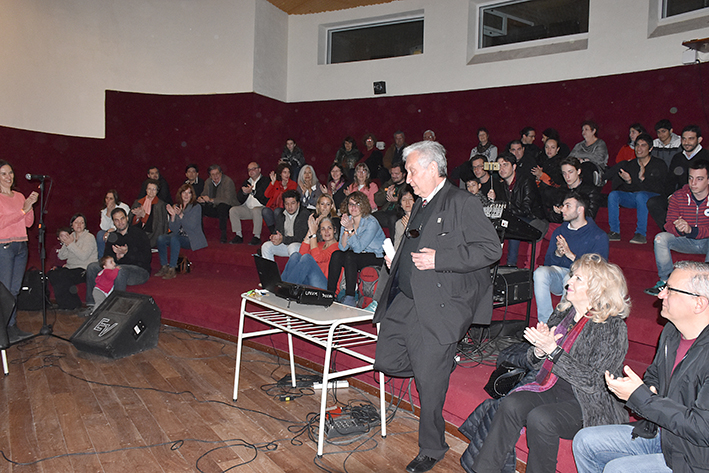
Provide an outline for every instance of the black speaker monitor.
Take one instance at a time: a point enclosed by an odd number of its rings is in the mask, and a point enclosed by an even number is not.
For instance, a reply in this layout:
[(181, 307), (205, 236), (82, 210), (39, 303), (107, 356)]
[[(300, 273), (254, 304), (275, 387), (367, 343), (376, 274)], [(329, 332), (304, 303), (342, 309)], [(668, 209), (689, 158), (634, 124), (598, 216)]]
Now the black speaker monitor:
[(157, 347), (161, 320), (161, 313), (152, 297), (147, 295), (118, 291), (114, 291), (95, 311), (83, 325), (69, 339), (78, 350), (115, 359), (121, 358), (153, 348)]

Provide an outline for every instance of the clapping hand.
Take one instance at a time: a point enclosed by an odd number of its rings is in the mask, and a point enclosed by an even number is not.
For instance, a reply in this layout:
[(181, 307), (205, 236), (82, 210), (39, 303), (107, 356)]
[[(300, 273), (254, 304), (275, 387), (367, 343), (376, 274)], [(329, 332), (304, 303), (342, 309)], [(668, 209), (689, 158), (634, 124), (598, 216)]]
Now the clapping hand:
[(542, 168), (540, 166), (536, 166), (532, 168), (531, 172), (535, 177), (538, 180), (540, 180), (542, 176), (543, 172)]
[(555, 333), (556, 327), (549, 328), (547, 324), (539, 322), (536, 327), (527, 327), (524, 331), (524, 336), (526, 340), (530, 342), (533, 346), (548, 355), (554, 351), (557, 347), (557, 340), (563, 336)]
[[(620, 399), (624, 401), (627, 401), (634, 391), (639, 387), (644, 384), (642, 379), (627, 365), (623, 367), (626, 377), (616, 377), (608, 371), (605, 372), (605, 377), (606, 383), (610, 391)], [(657, 391), (654, 386), (650, 386), (650, 390), (657, 395)]]

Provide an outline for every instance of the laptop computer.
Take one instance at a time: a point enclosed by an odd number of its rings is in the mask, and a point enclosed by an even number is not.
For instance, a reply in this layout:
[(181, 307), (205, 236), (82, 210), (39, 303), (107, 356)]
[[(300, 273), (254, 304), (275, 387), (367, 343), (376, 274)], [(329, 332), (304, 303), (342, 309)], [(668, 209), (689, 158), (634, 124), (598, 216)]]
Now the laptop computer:
[(277, 263), (274, 261), (266, 259), (259, 255), (255, 254), (253, 255), (260, 282), (262, 287), (278, 296), (291, 301), (295, 301), (302, 304), (329, 306), (335, 301), (335, 295), (333, 292), (310, 286), (285, 282), (282, 281)]

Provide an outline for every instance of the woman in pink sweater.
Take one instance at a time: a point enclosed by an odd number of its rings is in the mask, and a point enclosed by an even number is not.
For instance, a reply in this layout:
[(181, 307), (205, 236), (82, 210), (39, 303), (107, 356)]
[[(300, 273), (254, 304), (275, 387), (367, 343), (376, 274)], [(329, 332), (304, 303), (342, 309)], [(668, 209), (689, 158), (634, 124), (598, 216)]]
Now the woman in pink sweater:
[[(0, 281), (11, 293), (15, 299), (19, 293), (27, 262), (28, 254), (27, 244), (28, 238), (26, 229), (34, 223), (33, 205), (38, 200), (38, 193), (34, 190), (26, 199), (21, 193), (14, 191), (14, 171), (11, 165), (5, 160), (0, 160)], [(10, 343), (15, 343), (33, 335), (18, 329), (16, 322), (16, 308), (12, 314), (8, 323), (7, 333)]]

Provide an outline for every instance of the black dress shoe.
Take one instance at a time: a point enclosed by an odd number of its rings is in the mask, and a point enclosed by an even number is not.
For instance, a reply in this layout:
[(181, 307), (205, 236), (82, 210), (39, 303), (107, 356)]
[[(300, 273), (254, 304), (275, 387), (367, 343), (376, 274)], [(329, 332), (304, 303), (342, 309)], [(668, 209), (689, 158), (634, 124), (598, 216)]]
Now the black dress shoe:
[(237, 235), (228, 243), (233, 244), (239, 244), (243, 243), (243, 237), (239, 235)]
[(406, 471), (412, 473), (422, 473), (431, 470), (435, 464), (440, 460), (436, 459), (420, 454), (410, 462), (406, 467)]
[(23, 331), (15, 324), (7, 327), (7, 333), (9, 340), (10, 344), (14, 344), (22, 341), (29, 338), (33, 337), (34, 334)]
[(256, 246), (261, 244), (261, 241), (259, 237), (255, 236), (250, 240), (249, 245), (251, 245)]

